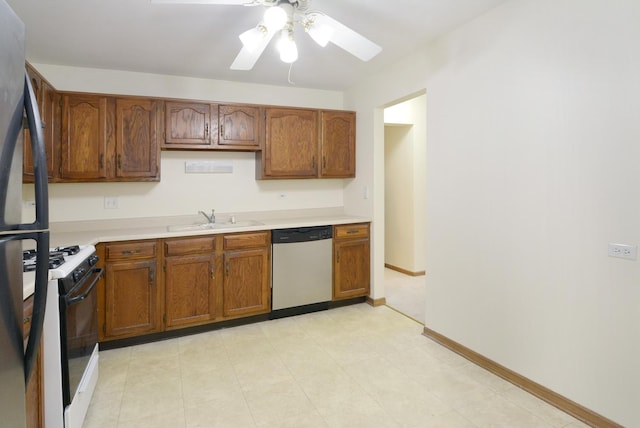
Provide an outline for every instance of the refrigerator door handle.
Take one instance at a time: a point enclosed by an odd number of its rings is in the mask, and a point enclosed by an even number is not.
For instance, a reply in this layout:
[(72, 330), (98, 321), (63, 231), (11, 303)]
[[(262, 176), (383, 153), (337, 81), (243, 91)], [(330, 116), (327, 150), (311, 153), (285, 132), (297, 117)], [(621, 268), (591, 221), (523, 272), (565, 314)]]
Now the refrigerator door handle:
[[(25, 382), (28, 382), (30, 376), (33, 370), (38, 353), (42, 334), (47, 295), (48, 281), (49, 239), (49, 231), (43, 232), (35, 232), (31, 238), (35, 239), (37, 243), (34, 300), (32, 319), (24, 360)], [(25, 238), (29, 238), (28, 234)]]
[(48, 201), (48, 180), (46, 154), (42, 129), (42, 125), (37, 103), (29, 77), (25, 71), (24, 103), (27, 120), (30, 132), (33, 157), (34, 171), (35, 211), (35, 222), (28, 224), (20, 224), (18, 230), (45, 230), (49, 228)]

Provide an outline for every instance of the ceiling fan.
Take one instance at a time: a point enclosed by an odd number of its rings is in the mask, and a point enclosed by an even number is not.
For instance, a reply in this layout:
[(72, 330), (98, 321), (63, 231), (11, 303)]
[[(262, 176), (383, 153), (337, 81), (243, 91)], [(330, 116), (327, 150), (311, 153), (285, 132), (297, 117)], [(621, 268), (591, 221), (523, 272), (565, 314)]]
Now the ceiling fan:
[(231, 66), (231, 70), (251, 70), (271, 40), (278, 34), (278, 41), (277, 45), (281, 60), (286, 63), (292, 63), (297, 60), (298, 54), (294, 36), (294, 24), (300, 24), (314, 41), (323, 47), (330, 42), (338, 46), (363, 61), (368, 61), (378, 54), (382, 48), (368, 39), (322, 12), (309, 10), (310, 0), (150, 0), (153, 3), (193, 4), (264, 6), (265, 10), (263, 20), (255, 27), (246, 31), (239, 35), (243, 46)]

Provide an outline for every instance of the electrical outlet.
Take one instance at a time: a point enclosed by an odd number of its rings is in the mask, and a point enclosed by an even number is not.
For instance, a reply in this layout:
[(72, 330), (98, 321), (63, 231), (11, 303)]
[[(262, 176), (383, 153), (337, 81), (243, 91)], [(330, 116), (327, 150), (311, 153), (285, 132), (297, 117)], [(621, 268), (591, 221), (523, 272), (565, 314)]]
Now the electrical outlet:
[(633, 260), (636, 260), (637, 256), (637, 246), (633, 246), (624, 244), (608, 243), (608, 255), (611, 257), (615, 257)]
[(118, 197), (113, 196), (111, 197), (105, 196), (104, 199), (104, 208), (107, 209), (117, 209), (119, 204), (118, 203)]

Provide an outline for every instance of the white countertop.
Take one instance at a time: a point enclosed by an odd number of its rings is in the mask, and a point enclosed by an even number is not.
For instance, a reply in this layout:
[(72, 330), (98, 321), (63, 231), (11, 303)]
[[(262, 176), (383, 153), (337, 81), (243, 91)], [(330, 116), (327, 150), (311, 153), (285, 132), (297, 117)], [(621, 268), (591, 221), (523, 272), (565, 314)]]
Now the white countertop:
[[(260, 224), (249, 226), (235, 226), (229, 225), (223, 228), (190, 230), (186, 231), (169, 231), (168, 226), (197, 224), (206, 222), (203, 216), (197, 215), (108, 220), (51, 223), (51, 246), (82, 245), (94, 245), (101, 242), (153, 239), (214, 234), (302, 227), (370, 222), (370, 218), (348, 215), (344, 214), (341, 208), (325, 208), (322, 209), (258, 212), (234, 213), (237, 222), (250, 221), (258, 222)], [(227, 213), (215, 214), (218, 222), (227, 222), (231, 215)]]

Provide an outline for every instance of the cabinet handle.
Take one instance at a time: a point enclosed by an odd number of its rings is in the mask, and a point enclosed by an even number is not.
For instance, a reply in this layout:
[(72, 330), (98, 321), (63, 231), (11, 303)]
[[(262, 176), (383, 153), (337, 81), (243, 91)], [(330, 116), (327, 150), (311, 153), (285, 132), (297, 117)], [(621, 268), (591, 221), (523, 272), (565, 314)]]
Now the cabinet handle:
[(155, 269), (152, 267), (149, 272), (149, 285), (152, 287), (155, 281)]
[(315, 155), (312, 159), (312, 169), (316, 169), (316, 160)]
[(25, 324), (26, 324), (32, 321), (32, 317), (30, 316), (26, 316), (28, 317), (24, 317), (23, 322)]
[(351, 229), (347, 231), (347, 234), (351, 234), (358, 233), (358, 229)]
[(340, 250), (337, 250), (336, 255), (336, 263), (340, 263)]
[(210, 277), (211, 279), (215, 279), (214, 276), (214, 267), (212, 263), (210, 263)]
[(122, 251), (122, 255), (130, 255), (142, 253), (141, 252), (140, 248), (135, 250), (124, 250)]
[(219, 125), (220, 129), (219, 127), (219, 135), (223, 137), (224, 140), (224, 122), (221, 122)]
[(121, 170), (122, 169), (121, 160), (121, 154), (118, 154), (117, 159), (117, 166), (118, 170)]
[(99, 158), (99, 165), (100, 169), (103, 169), (104, 167), (104, 156), (102, 153)]
[(323, 170), (326, 169), (326, 156), (323, 156), (322, 165)]
[(205, 124), (205, 138), (208, 138), (209, 134), (209, 124), (207, 124), (209, 123)]
[(225, 264), (225, 274), (227, 278), (229, 275), (229, 263), (228, 260)]

